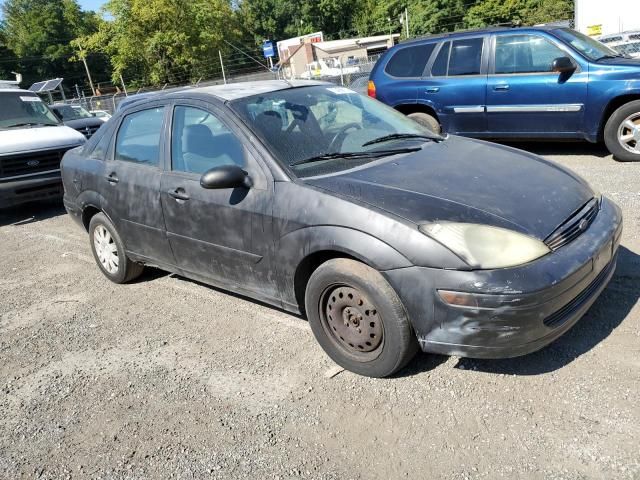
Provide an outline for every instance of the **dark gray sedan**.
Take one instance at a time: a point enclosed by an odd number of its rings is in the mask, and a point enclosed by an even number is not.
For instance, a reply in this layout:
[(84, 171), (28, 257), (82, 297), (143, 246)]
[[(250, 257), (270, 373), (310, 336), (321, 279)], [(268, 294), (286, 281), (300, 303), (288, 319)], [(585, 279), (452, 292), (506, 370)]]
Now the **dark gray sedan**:
[(591, 306), (613, 274), (622, 228), (621, 210), (571, 171), (528, 153), (475, 140), (434, 135), (396, 111), (344, 88), (316, 82), (271, 81), (199, 88), (154, 96), (126, 107), (115, 115), (84, 147), (66, 153), (62, 167), (67, 212), (88, 230), (96, 262), (107, 278), (118, 283), (132, 281), (148, 264), (251, 297), (290, 311), (305, 313), (320, 345), (339, 365), (366, 376), (388, 376), (408, 363), (417, 350), (482, 358), (512, 357), (537, 350), (566, 332)]

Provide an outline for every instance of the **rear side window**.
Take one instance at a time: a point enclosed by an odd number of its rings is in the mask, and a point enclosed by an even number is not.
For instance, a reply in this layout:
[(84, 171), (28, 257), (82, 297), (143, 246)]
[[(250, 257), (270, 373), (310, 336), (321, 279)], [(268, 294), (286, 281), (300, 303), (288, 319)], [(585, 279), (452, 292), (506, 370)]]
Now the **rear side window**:
[(386, 73), (392, 76), (399, 77), (422, 77), (427, 62), (435, 48), (435, 44), (431, 43), (408, 47), (397, 50), (387, 64), (385, 68)]
[(481, 65), (482, 53), (484, 38), (473, 38), (453, 41), (450, 55), (448, 71), (448, 76), (476, 75), (480, 73)]
[(431, 71), (432, 76), (445, 76), (447, 73), (448, 62), (449, 58), (450, 42), (446, 42), (442, 47), (439, 52), (432, 66)]
[(121, 123), (116, 140), (114, 159), (119, 160), (155, 166), (159, 165), (159, 150), (164, 114), (164, 107), (159, 107), (133, 113), (126, 116)]

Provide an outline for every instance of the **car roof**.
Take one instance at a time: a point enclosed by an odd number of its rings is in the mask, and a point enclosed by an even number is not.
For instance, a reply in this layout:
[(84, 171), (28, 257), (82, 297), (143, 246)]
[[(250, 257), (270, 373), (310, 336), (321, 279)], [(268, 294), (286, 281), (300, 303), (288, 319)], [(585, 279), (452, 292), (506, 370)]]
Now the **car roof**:
[(198, 87), (176, 92), (169, 93), (168, 96), (179, 96), (187, 92), (191, 94), (209, 95), (214, 96), (224, 101), (229, 101), (261, 94), (293, 88), (321, 85), (334, 85), (328, 82), (324, 82), (308, 80), (266, 80), (264, 81), (258, 81), (235, 83), (231, 83), (220, 85)]
[(431, 40), (437, 40), (451, 38), (455, 38), (485, 34), (505, 32), (541, 31), (550, 31), (562, 28), (557, 25), (543, 25), (539, 26), (515, 27), (503, 26), (491, 27), (479, 29), (472, 29), (438, 34), (428, 35), (406, 41), (401, 42), (397, 45), (407, 46), (405, 45), (417, 44)]

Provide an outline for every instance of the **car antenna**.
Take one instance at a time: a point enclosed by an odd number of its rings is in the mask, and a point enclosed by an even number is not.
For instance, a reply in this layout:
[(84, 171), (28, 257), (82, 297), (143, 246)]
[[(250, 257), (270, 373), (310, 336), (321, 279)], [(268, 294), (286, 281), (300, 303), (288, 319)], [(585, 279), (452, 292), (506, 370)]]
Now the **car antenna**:
[[(272, 73), (272, 70), (265, 64), (261, 62), (241, 49), (225, 39), (223, 39), (223, 41), (233, 48), (249, 58), (264, 68), (268, 71)], [(289, 82), (290, 81), (283, 77), (281, 80), (282, 80), (288, 85), (293, 88), (294, 86), (293, 84)]]

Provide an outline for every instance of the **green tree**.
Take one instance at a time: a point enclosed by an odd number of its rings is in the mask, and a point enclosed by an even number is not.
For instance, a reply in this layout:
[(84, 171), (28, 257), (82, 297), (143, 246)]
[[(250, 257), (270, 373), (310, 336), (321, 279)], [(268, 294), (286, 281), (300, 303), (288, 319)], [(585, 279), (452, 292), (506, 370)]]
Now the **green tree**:
[[(19, 59), (16, 66), (25, 78), (24, 83), (62, 76), (68, 79), (67, 85), (84, 80), (85, 75), (82, 65), (74, 61), (69, 61), (73, 55), (72, 40), (79, 35), (86, 35), (96, 28), (96, 21), (92, 12), (82, 12), (76, 0), (6, 0), (2, 6), (4, 21), (2, 27), (5, 47), (15, 54)], [(105, 63), (96, 58), (94, 67)]]
[(571, 19), (573, 15), (573, 1), (569, 0), (482, 0), (470, 8), (465, 18), (465, 23), (470, 27), (475, 28), (504, 23), (513, 23), (525, 25), (531, 25), (553, 21)]
[(109, 56), (115, 83), (122, 74), (128, 82), (141, 85), (169, 83), (180, 83), (212, 75), (220, 70), (218, 58), (218, 49), (227, 50), (226, 39), (233, 40), (239, 36), (234, 13), (228, 0), (109, 0), (104, 7), (109, 19), (101, 21), (96, 33), (76, 39), (73, 44), (80, 50), (92, 52), (103, 52)]

